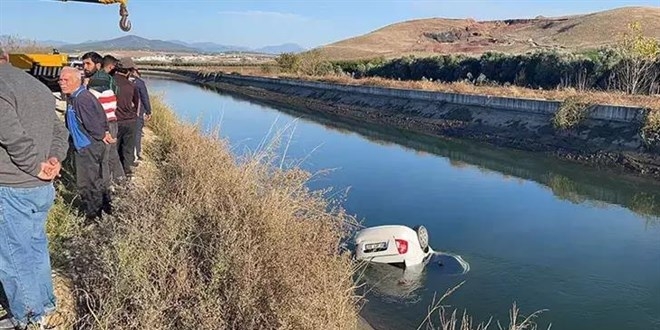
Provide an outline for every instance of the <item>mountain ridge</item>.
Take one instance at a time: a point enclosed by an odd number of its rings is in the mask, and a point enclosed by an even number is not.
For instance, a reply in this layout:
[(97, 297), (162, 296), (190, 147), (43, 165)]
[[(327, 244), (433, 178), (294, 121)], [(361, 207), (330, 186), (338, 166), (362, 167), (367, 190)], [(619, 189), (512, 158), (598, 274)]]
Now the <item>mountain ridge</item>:
[(279, 54), (285, 52), (301, 52), (305, 50), (302, 46), (292, 43), (287, 43), (279, 45), (269, 45), (258, 48), (251, 48), (242, 46), (228, 45), (224, 45), (212, 42), (187, 42), (179, 40), (165, 40), (144, 38), (136, 35), (128, 35), (106, 40), (101, 40), (87, 41), (79, 43), (70, 43), (58, 40), (44, 40), (35, 42), (44, 46), (50, 46), (64, 52), (72, 52), (122, 50), (141, 51), (195, 53), (213, 53), (236, 52), (246, 52), (272, 54)]

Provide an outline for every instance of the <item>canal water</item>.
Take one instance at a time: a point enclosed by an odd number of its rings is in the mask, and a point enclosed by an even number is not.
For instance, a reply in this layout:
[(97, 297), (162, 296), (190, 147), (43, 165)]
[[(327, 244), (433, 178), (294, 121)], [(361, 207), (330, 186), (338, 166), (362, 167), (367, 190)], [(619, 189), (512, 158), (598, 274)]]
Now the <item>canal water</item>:
[[(524, 316), (543, 309), (537, 321), (542, 329), (588, 329), (660, 329), (660, 187), (645, 180), (627, 179), (530, 153), (507, 150), (464, 141), (431, 138), (398, 130), (389, 130), (357, 123), (340, 123), (327, 118), (310, 118), (286, 109), (278, 109), (233, 97), (207, 88), (156, 78), (147, 78), (151, 93), (161, 93), (182, 120), (199, 123), (206, 130), (218, 128), (220, 135), (228, 139), (237, 156), (262, 150), (279, 134), (283, 143), (275, 150), (285, 156), (284, 167), (296, 164), (312, 172), (323, 171), (309, 183), (314, 188), (332, 187), (338, 196), (345, 196), (344, 207), (368, 226), (388, 224), (423, 225), (427, 227), (433, 250), (460, 255), (470, 266), (470, 271), (464, 274), (432, 262), (421, 272), (406, 273), (393, 267), (370, 267), (362, 277), (368, 290), (363, 315), (376, 329), (416, 329), (425, 317), (435, 295), (439, 298), (445, 291), (464, 282), (443, 304), (469, 313), (476, 323), (492, 318), (507, 326), (509, 310), (515, 302)], [(431, 318), (438, 325), (438, 316)]]

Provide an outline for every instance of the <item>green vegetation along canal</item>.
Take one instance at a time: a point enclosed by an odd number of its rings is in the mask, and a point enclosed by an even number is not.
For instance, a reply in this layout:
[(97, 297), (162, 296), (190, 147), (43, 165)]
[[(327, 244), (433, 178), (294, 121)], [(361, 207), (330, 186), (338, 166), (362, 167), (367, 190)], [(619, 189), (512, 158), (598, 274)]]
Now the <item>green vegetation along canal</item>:
[(438, 265), (430, 264), (421, 275), (410, 277), (403, 284), (401, 270), (369, 269), (364, 276), (371, 288), (363, 315), (377, 329), (415, 329), (424, 318), (435, 293), (439, 295), (461, 282), (466, 281), (445, 303), (462, 312), (465, 308), (477, 321), (500, 320), (503, 326), (508, 324), (508, 312), (515, 301), (524, 315), (547, 308), (538, 320), (544, 330), (551, 321), (553, 329), (660, 329), (660, 187), (643, 180), (626, 179), (534, 154), (500, 149), (464, 141), (433, 139), (406, 132), (335, 123), (326, 118), (300, 118), (290, 110), (271, 108), (190, 84), (153, 78), (147, 80), (151, 93), (162, 94), (182, 120), (199, 123), (206, 129), (220, 128), (220, 136), (227, 137), (236, 155), (257, 151), (280, 131), (284, 139), (277, 152), (286, 154), (284, 166), (296, 162), (309, 171), (330, 170), (314, 177), (310, 184), (312, 188), (332, 187), (338, 196), (347, 191), (343, 206), (368, 226), (387, 224), (424, 225), (428, 228), (431, 246), (436, 250), (459, 254), (471, 265), (470, 272), (462, 275), (448, 273)]

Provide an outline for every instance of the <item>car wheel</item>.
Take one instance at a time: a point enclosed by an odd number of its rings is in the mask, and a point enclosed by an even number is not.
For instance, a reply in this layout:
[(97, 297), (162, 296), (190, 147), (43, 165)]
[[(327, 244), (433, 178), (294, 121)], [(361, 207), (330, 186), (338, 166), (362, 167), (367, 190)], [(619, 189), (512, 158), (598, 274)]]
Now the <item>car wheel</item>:
[(428, 252), (429, 248), (429, 241), (428, 232), (426, 228), (422, 225), (419, 225), (414, 228), (417, 234), (420, 247), (425, 253)]

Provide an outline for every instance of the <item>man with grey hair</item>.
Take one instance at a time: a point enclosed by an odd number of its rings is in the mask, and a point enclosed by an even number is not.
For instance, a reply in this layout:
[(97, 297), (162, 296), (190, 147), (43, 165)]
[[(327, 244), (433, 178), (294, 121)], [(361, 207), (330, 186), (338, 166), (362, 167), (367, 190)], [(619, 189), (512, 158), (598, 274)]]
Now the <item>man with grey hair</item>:
[(46, 231), (46, 219), (55, 198), (55, 190), (51, 180), (60, 175), (61, 163), (66, 157), (68, 148), (66, 128), (55, 112), (55, 100), (50, 90), (41, 82), (26, 72), (7, 63), (7, 54), (3, 51), (0, 57), (0, 280), (6, 295), (9, 314), (0, 318), (0, 329), (24, 328), (30, 323), (42, 323), (43, 319), (56, 309)]
[(65, 115), (65, 122), (71, 136), (74, 149), (77, 188), (83, 203), (83, 209), (87, 221), (94, 221), (101, 217), (104, 204), (110, 202), (104, 199), (105, 187), (102, 174), (105, 149), (105, 139), (109, 134), (109, 128), (105, 113), (102, 106), (95, 96), (83, 85), (80, 71), (72, 67), (64, 67), (61, 72), (59, 82), (62, 93), (67, 94), (67, 109)]

